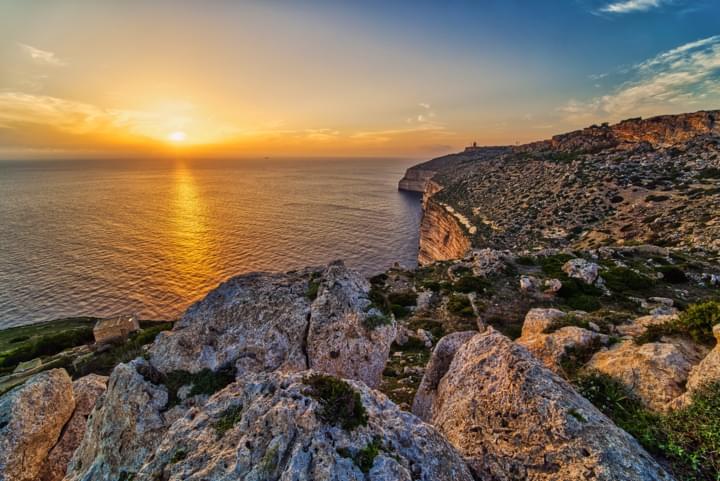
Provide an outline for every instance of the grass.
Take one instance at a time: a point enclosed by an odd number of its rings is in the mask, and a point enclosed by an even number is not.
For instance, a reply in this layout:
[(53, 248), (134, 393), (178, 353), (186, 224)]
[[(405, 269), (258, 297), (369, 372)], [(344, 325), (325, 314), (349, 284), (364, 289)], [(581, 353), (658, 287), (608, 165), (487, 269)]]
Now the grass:
[(664, 414), (654, 413), (648, 410), (619, 382), (604, 374), (592, 373), (577, 380), (579, 392), (588, 399), (620, 427), (636, 437), (645, 448), (656, 456), (664, 460), (677, 479), (688, 481), (717, 481), (720, 470), (720, 381), (705, 386), (693, 395), (691, 404), (686, 407)]
[(329, 375), (316, 374), (304, 379), (304, 383), (310, 387), (308, 394), (320, 403), (321, 408), (317, 414), (322, 421), (332, 425), (338, 426), (348, 431), (367, 424), (368, 417), (364, 407), (359, 393), (352, 388), (347, 382)]
[(578, 317), (573, 315), (567, 315), (561, 318), (555, 319), (543, 330), (543, 334), (549, 334), (554, 332), (564, 327), (573, 326), (581, 327), (587, 329), (589, 325), (589, 321), (583, 318)]
[(474, 311), (471, 304), (470, 299), (466, 295), (458, 294), (452, 294), (448, 300), (447, 304), (447, 308), (450, 313), (463, 317), (470, 317), (474, 316)]
[(213, 425), (219, 437), (225, 436), (223, 435), (235, 426), (242, 419), (243, 405), (235, 405), (237, 406), (232, 406), (223, 411), (217, 421)]
[(652, 287), (654, 283), (652, 279), (631, 269), (624, 267), (611, 267), (601, 273), (602, 277), (605, 281), (606, 286), (613, 291), (620, 293), (631, 291), (642, 291)]

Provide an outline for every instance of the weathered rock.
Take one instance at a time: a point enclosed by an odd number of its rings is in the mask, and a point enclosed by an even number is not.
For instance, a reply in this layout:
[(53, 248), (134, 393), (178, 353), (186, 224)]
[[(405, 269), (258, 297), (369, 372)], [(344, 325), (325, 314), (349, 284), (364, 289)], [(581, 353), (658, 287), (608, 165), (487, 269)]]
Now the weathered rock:
[(691, 366), (677, 347), (668, 343), (650, 343), (638, 345), (631, 341), (624, 341), (608, 349), (596, 353), (587, 365), (588, 369), (596, 370), (617, 379), (625, 385), (643, 401), (649, 408), (660, 411), (667, 409), (668, 403), (683, 393), (685, 384), (688, 378)]
[(568, 261), (563, 265), (562, 269), (569, 277), (578, 279), (587, 284), (592, 284), (597, 280), (599, 271), (599, 265), (581, 258), (576, 258)]
[[(160, 334), (150, 350), (152, 364), (163, 373), (178, 370), (196, 372), (206, 368), (215, 369), (228, 364), (235, 364), (238, 377), (248, 374), (278, 370), (297, 371), (312, 368), (343, 377), (360, 379), (372, 386), (378, 385), (395, 333), (395, 322), (375, 309), (368, 298), (369, 283), (338, 260), (322, 270), (307, 269), (284, 274), (254, 273), (233, 278), (209, 293), (206, 298), (190, 307), (181, 320), (171, 330)], [(366, 320), (373, 316), (384, 321), (376, 327), (366, 327)], [(315, 288), (316, 299), (310, 299), (311, 286)]]
[(56, 443), (65, 424), (71, 416), (75, 407), (71, 380), (65, 369), (53, 369), (33, 376), (26, 382), (0, 397), (0, 481), (35, 481), (51, 449)]
[(649, 326), (662, 325), (676, 321), (678, 317), (677, 315), (671, 315), (658, 314), (654, 315), (648, 315), (639, 317), (635, 319), (630, 323), (617, 325), (616, 328), (617, 332), (623, 336), (636, 337), (640, 336), (646, 332)]
[[(367, 296), (370, 287), (366, 280), (357, 274), (345, 268), (344, 263), (331, 263), (323, 273), (317, 298), (312, 304), (309, 320), (306, 351), (309, 368), (331, 374), (340, 377), (361, 380), (373, 388), (379, 384), (396, 332), (396, 326), (394, 321), (373, 308)], [(365, 327), (367, 316), (374, 316), (378, 319), (386, 319), (385, 323), (374, 327)]]
[(713, 326), (713, 333), (718, 343), (712, 351), (698, 364), (692, 368), (687, 379), (686, 387), (687, 391), (675, 402), (675, 407), (679, 407), (690, 402), (694, 393), (703, 386), (709, 383), (720, 381), (720, 324)]
[(530, 337), (537, 334), (541, 334), (557, 321), (566, 317), (566, 313), (557, 309), (551, 308), (533, 308), (528, 311), (525, 317), (521, 333), (521, 337)]
[(146, 361), (139, 359), (126, 364), (121, 364), (116, 367), (109, 378), (106, 391), (88, 419), (85, 433), (81, 443), (68, 466), (66, 481), (115, 481), (139, 470), (153, 451), (171, 423), (173, 411), (164, 412), (168, 401), (168, 393), (165, 386), (157, 385), (144, 378), (137, 370), (149, 372), (151, 368)]
[(471, 242), (459, 221), (441, 205), (430, 200), (425, 207), (420, 227), (420, 244), (418, 256), (419, 264), (424, 265), (439, 260), (457, 259), (463, 257), (471, 246)]
[(562, 368), (562, 362), (568, 352), (572, 350), (593, 350), (600, 349), (603, 345), (608, 343), (608, 336), (590, 330), (575, 326), (566, 326), (547, 334), (539, 333), (519, 337), (516, 342), (524, 346), (549, 369), (556, 373), (567, 377)]
[[(308, 393), (312, 391), (305, 381), (313, 371), (296, 373), (265, 373), (240, 379), (213, 396), (201, 407), (192, 408), (186, 415), (176, 420), (162, 438), (151, 444), (142, 464), (130, 473), (135, 481), (186, 481), (233, 479), (256, 480), (265, 479), (334, 481), (349, 480), (449, 480), (472, 481), (471, 474), (460, 456), (436, 430), (412, 415), (401, 411), (383, 395), (371, 390), (359, 382), (350, 382), (350, 386), (358, 393), (367, 415), (367, 424), (348, 430), (324, 420), (322, 404)], [(367, 476), (353, 458), (374, 442), (378, 448), (377, 456), (368, 458), (364, 464)], [(96, 462), (98, 472), (110, 472), (118, 469), (108, 469)], [(95, 474), (92, 479), (109, 479)], [(101, 463), (111, 462), (107, 457)]]
[(413, 401), (412, 412), (423, 420), (429, 422), (432, 418), (432, 408), (440, 381), (446, 373), (455, 354), (460, 347), (477, 333), (477, 331), (464, 331), (450, 334), (443, 337), (437, 344), (426, 367), (425, 372), (420, 385)]
[(91, 374), (73, 382), (72, 387), (75, 400), (75, 409), (70, 419), (66, 424), (58, 441), (49, 454), (38, 477), (38, 481), (59, 481), (64, 478), (69, 461), (80, 444), (84, 435), (88, 418), (98, 399), (106, 389), (107, 377)]
[(486, 248), (484, 249), (475, 249), (471, 251), (468, 258), (471, 262), (474, 275), (483, 277), (500, 272), (505, 269), (508, 256), (506, 252)]
[(499, 480), (514, 480), (518, 479), (563, 481), (593, 479), (605, 481), (628, 480), (667, 480), (671, 479), (640, 446), (632, 437), (617, 427), (588, 401), (574, 391), (569, 384), (545, 368), (523, 347), (489, 328), (483, 333), (477, 334), (457, 351), (448, 371), (440, 382), (433, 411), (433, 423), (465, 456), (478, 477)]
[(532, 292), (537, 290), (539, 285), (539, 279), (533, 276), (524, 275), (520, 277), (520, 290), (527, 292)]

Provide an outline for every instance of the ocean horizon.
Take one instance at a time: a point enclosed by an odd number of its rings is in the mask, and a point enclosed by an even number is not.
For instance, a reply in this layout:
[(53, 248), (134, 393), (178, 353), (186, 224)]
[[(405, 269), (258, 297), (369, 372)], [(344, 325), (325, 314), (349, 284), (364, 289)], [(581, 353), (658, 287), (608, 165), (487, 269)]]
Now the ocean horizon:
[(254, 271), (285, 271), (341, 259), (368, 277), (398, 262), (410, 268), (416, 265), (421, 208), (419, 195), (397, 191), (397, 181), (416, 160), (306, 158), (302, 159), (182, 160), (86, 160), (0, 162), (0, 224), (0, 329), (73, 316), (107, 316), (129, 312), (146, 319), (173, 319), (214, 287), (230, 277)]

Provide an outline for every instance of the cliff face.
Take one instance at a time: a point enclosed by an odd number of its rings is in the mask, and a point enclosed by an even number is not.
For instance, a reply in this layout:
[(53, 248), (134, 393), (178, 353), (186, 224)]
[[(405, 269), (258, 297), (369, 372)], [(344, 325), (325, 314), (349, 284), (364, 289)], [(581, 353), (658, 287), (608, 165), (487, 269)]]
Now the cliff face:
[(420, 245), (418, 259), (419, 265), (426, 265), (434, 261), (461, 258), (472, 245), (459, 221), (440, 204), (429, 199), (425, 206), (420, 228)]
[(408, 169), (404, 177), (399, 182), (398, 189), (401, 190), (424, 193), (428, 182), (436, 172), (431, 170), (415, 169)]

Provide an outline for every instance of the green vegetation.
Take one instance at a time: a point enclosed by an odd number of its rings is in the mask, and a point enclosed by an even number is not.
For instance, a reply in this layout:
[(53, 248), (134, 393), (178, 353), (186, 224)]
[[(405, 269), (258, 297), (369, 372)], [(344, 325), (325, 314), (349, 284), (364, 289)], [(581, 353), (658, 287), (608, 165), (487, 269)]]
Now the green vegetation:
[(415, 306), (417, 302), (417, 293), (408, 289), (407, 291), (398, 292), (394, 292), (390, 293), (387, 297), (388, 301), (392, 304), (403, 306)]
[(602, 290), (595, 286), (586, 284), (576, 279), (569, 278), (563, 273), (560, 277), (562, 281), (562, 286), (557, 294), (563, 299), (563, 303), (573, 309), (591, 312), (599, 309), (601, 305), (597, 298), (602, 294)]
[(174, 453), (169, 462), (170, 464), (174, 464), (183, 460), (187, 457), (187, 452), (182, 448), (178, 448)]
[(568, 414), (569, 414), (579, 421), (584, 423), (588, 421), (585, 418), (579, 411), (574, 408), (571, 408), (573, 409), (568, 410)]
[(580, 392), (619, 426), (637, 438), (644, 447), (657, 456), (666, 459), (671, 470), (677, 479), (692, 481), (717, 481), (717, 474), (720, 470), (720, 383), (713, 383), (699, 390), (693, 397), (689, 406), (664, 414), (659, 414), (649, 411), (619, 382), (604, 374), (592, 373), (576, 380)]
[(341, 448), (337, 450), (338, 454), (346, 458), (352, 459), (354, 463), (363, 473), (367, 474), (373, 466), (375, 458), (379, 455), (382, 446), (381, 441), (377, 436), (372, 441), (356, 453), (352, 454), (350, 450), (346, 448)]
[(658, 271), (663, 274), (663, 280), (668, 283), (673, 284), (680, 284), (688, 282), (688, 279), (684, 271), (679, 268), (675, 266), (667, 265), (663, 265), (658, 268)]
[(92, 329), (98, 318), (81, 317), (79, 318), (71, 318), (11, 328), (0, 331), (0, 370), (12, 370), (18, 363), (27, 361), (35, 358), (55, 355), (66, 349), (90, 343), (94, 341)]
[(611, 267), (602, 272), (602, 276), (608, 288), (619, 293), (630, 291), (642, 291), (653, 286), (654, 283), (652, 279), (629, 268), (623, 267)]
[(551, 324), (543, 330), (543, 333), (548, 334), (552, 333), (564, 327), (571, 326), (575, 326), (584, 328), (588, 328), (589, 321), (583, 318), (573, 315), (569, 314), (563, 317), (553, 320)]
[(459, 316), (466, 317), (470, 317), (474, 316), (474, 311), (472, 307), (470, 299), (466, 295), (458, 294), (452, 294), (448, 300), (447, 304), (447, 308), (449, 312)]
[(520, 265), (527, 266), (533, 266), (537, 265), (537, 260), (535, 257), (531, 256), (520, 256), (516, 259), (516, 263)]
[(468, 275), (460, 278), (452, 285), (452, 289), (457, 292), (466, 293), (476, 292), (477, 293), (482, 293), (491, 286), (490, 282), (485, 279), (478, 277)]
[(223, 435), (235, 426), (242, 418), (243, 405), (236, 405), (228, 408), (221, 413), (219, 418), (213, 425), (219, 437), (225, 436)]
[(306, 291), (306, 296), (310, 301), (314, 301), (317, 297), (320, 284), (320, 280), (313, 278), (311, 278), (308, 283), (308, 287)]
[(588, 345), (577, 345), (566, 348), (559, 362), (562, 371), (567, 379), (575, 379), (582, 368), (588, 363), (594, 354), (602, 348), (602, 343), (600, 338), (596, 337)]
[(208, 368), (203, 369), (196, 373), (191, 373), (187, 371), (181, 370), (172, 371), (163, 376), (160, 382), (165, 385), (168, 391), (168, 402), (165, 409), (167, 409), (179, 404), (178, 391), (182, 386), (188, 385), (192, 385), (189, 395), (190, 397), (198, 395), (211, 395), (220, 390), (235, 380), (235, 368), (232, 366), (226, 366), (214, 371)]
[(712, 328), (715, 324), (720, 323), (720, 302), (712, 300), (689, 306), (687, 310), (681, 313), (678, 323), (681, 329), (693, 338), (697, 342), (705, 344), (713, 344), (714, 338)]
[(322, 404), (318, 415), (322, 421), (350, 431), (357, 427), (366, 425), (368, 418), (359, 393), (354, 390), (347, 382), (329, 375), (316, 374), (304, 379), (304, 383), (310, 387), (308, 394)]
[(711, 167), (703, 169), (699, 172), (697, 177), (700, 179), (720, 179), (720, 168)]
[(362, 322), (364, 327), (369, 330), (373, 330), (385, 325), (388, 325), (392, 323), (392, 319), (388, 316), (383, 314), (370, 314), (365, 317)]
[(567, 277), (561, 267), (568, 261), (574, 258), (572, 255), (562, 253), (553, 255), (540, 257), (536, 260), (545, 274), (552, 277), (559, 278)]
[(368, 299), (370, 300), (371, 304), (368, 309), (374, 307), (385, 315), (389, 315), (391, 312), (391, 306), (389, 302), (384, 288), (376, 284), (371, 284), (371, 288), (368, 294)]

